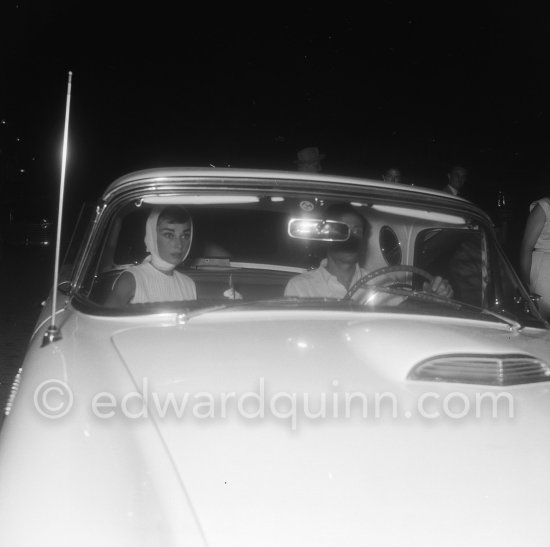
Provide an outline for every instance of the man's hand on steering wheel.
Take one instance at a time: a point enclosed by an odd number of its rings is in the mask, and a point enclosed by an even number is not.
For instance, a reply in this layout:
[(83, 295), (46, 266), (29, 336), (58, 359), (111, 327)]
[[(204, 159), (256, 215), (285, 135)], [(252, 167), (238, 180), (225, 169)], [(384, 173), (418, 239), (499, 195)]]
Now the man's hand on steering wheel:
[[(399, 272), (412, 273), (423, 277), (426, 281), (423, 283), (422, 292), (431, 293), (443, 298), (451, 298), (453, 295), (453, 289), (448, 281), (439, 276), (433, 276), (427, 271), (411, 265), (397, 265), (377, 269), (363, 276), (348, 290), (344, 299), (352, 299), (353, 295), (360, 289), (365, 287), (372, 280), (378, 277)], [(403, 290), (413, 291), (413, 287), (410, 283), (399, 283), (381, 287), (370, 286), (370, 288), (380, 291), (392, 294), (400, 294), (403, 296), (408, 296)]]
[(439, 276), (435, 276), (431, 282), (425, 281), (423, 285), (423, 290), (426, 292), (431, 292), (443, 297), (448, 298), (452, 298), (454, 292), (449, 282), (445, 279)]

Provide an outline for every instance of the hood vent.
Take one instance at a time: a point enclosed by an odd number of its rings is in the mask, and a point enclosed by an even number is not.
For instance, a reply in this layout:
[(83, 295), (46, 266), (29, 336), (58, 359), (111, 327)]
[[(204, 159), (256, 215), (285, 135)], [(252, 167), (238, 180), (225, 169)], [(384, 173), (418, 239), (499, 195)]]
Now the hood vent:
[(497, 386), (507, 386), (550, 381), (550, 368), (547, 363), (529, 355), (514, 354), (498, 355), (488, 355), (455, 354), (439, 356), (422, 361), (413, 368), (408, 375), (408, 380), (475, 384)]

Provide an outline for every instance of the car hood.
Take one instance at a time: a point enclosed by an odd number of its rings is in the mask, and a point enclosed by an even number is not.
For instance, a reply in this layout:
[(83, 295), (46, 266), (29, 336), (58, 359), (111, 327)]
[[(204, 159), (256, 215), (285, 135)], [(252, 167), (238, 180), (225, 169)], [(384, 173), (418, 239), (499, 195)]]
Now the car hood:
[[(325, 545), (369, 543), (384, 545), (534, 544), (545, 535), (545, 516), (550, 508), (550, 474), (540, 475), (540, 461), (550, 456), (550, 440), (538, 438), (549, 413), (548, 383), (506, 388), (522, 411), (511, 418), (508, 411), (497, 417), (468, 415), (457, 417), (461, 408), (445, 416), (441, 405), (446, 396), (463, 406), (481, 392), (502, 393), (503, 389), (485, 386), (409, 381), (406, 374), (420, 361), (436, 355), (454, 353), (511, 354), (526, 353), (548, 359), (542, 352), (546, 331), (512, 333), (506, 325), (373, 314), (365, 318), (344, 314), (218, 312), (178, 324), (121, 329), (110, 337), (133, 382), (137, 393), (126, 409), (131, 419), (142, 418), (154, 421), (160, 438), (171, 458), (209, 545)], [(427, 394), (438, 407), (430, 407), (429, 418), (418, 413), (418, 401)], [(345, 407), (353, 393), (357, 404)]]

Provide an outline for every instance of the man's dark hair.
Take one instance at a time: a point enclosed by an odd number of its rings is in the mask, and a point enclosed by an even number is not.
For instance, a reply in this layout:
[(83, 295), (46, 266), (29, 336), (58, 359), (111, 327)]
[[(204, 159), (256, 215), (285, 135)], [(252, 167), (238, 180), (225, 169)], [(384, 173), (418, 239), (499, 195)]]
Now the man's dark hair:
[(325, 220), (337, 220), (341, 218), (346, 214), (354, 214), (360, 218), (363, 226), (364, 238), (368, 238), (370, 234), (370, 224), (364, 215), (354, 206), (346, 202), (332, 204), (327, 207), (324, 213)]

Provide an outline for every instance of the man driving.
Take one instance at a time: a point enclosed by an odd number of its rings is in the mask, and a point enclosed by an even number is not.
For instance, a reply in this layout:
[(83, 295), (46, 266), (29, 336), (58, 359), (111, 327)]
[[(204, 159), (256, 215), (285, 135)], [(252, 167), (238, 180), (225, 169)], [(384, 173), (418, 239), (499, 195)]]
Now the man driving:
[[(359, 266), (360, 255), (362, 250), (368, 226), (367, 220), (352, 206), (346, 203), (329, 206), (326, 211), (326, 218), (346, 223), (350, 229), (350, 238), (343, 242), (331, 242), (327, 248), (326, 257), (321, 262), (318, 268), (298, 275), (289, 280), (285, 289), (285, 296), (291, 296), (303, 298), (344, 298), (352, 286), (369, 272)], [(452, 297), (453, 290), (450, 284), (440, 276), (436, 276), (431, 282), (425, 281), (423, 291), (431, 292), (444, 297)], [(382, 279), (378, 279), (376, 284), (385, 285), (402, 281), (395, 274), (389, 273)], [(401, 303), (404, 298), (399, 298), (397, 302), (391, 303)]]

